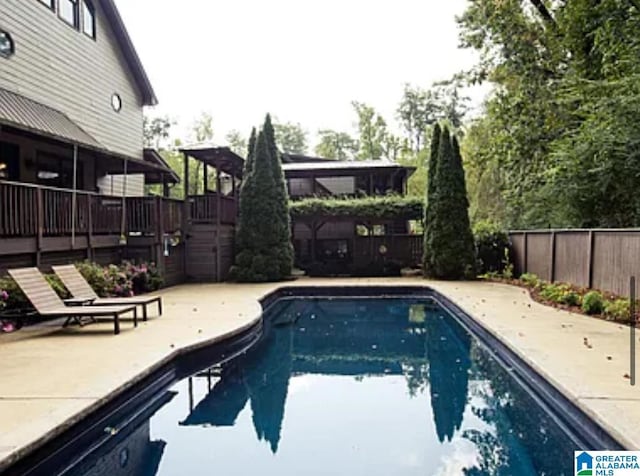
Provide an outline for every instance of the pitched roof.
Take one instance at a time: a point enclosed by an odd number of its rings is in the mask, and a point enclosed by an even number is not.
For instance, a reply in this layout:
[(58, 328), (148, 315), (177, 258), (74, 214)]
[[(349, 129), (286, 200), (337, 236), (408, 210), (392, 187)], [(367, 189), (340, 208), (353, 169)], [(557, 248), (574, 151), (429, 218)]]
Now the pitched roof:
[(0, 124), (24, 130), (46, 136), (50, 138), (78, 144), (93, 149), (103, 150), (106, 148), (63, 113), (59, 111), (25, 97), (0, 88)]
[(201, 143), (189, 144), (179, 148), (180, 152), (212, 167), (218, 166), (224, 172), (237, 177), (242, 178), (242, 174), (244, 166), (245, 160), (226, 146), (219, 146), (206, 142)]
[(282, 163), (301, 163), (320, 162), (335, 161), (338, 159), (324, 158), (325, 157), (310, 156), (301, 154), (297, 154), (284, 153), (282, 156)]
[(159, 103), (149, 79), (137, 53), (122, 19), (116, 6), (113, 0), (100, 0), (100, 2), (110, 25), (114, 32), (121, 49), (123, 50), (124, 56), (134, 76), (136, 82), (142, 94), (144, 105), (153, 106)]
[(411, 172), (415, 171), (415, 167), (404, 166), (398, 163), (384, 160), (368, 161), (338, 161), (326, 160), (328, 161), (312, 162), (285, 163), (281, 166), (285, 172), (302, 171), (338, 171), (372, 169), (405, 169)]
[[(151, 172), (175, 174), (161, 156), (159, 161), (151, 152), (145, 151), (146, 155), (152, 159), (146, 161), (141, 158), (126, 156), (110, 151), (62, 112), (23, 96), (0, 88), (0, 126), (4, 126), (51, 139), (71, 144), (76, 144), (81, 147), (115, 159), (129, 161), (129, 171)], [(120, 164), (114, 167), (114, 173), (121, 169)], [(112, 172), (109, 168), (108, 172)]]

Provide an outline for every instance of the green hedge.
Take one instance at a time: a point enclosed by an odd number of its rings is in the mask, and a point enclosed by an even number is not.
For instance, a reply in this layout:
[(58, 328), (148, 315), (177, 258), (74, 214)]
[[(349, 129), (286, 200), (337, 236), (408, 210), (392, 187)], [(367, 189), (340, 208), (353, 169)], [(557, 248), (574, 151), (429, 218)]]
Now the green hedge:
[(346, 198), (309, 198), (290, 202), (290, 213), (293, 218), (320, 217), (360, 217), (376, 219), (394, 219), (399, 218), (411, 220), (423, 219), (424, 202), (421, 198), (411, 197), (404, 197), (393, 195), (380, 197)]

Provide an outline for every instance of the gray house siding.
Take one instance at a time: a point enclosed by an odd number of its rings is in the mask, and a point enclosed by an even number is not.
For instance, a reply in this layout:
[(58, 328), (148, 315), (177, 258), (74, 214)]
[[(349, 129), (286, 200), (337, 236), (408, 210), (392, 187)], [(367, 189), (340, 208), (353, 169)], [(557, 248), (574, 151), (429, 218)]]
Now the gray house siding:
[[(0, 27), (11, 34), (15, 43), (15, 54), (8, 59), (0, 59), (0, 87), (28, 97), (63, 112), (110, 151), (138, 158), (142, 157), (143, 139), (143, 114), (142, 97), (129, 68), (107, 22), (99, 1), (95, 0), (97, 33), (96, 41), (73, 28), (38, 0), (0, 0)], [(121, 112), (115, 112), (111, 105), (111, 96), (117, 92), (122, 98), (123, 106)]]

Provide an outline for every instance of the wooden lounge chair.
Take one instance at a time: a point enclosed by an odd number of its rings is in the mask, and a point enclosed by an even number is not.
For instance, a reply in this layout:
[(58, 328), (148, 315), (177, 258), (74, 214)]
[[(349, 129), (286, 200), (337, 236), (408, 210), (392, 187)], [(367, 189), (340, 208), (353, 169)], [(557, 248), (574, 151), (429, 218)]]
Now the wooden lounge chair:
[(142, 306), (143, 314), (143, 320), (146, 321), (148, 313), (147, 306), (157, 301), (159, 315), (162, 315), (162, 300), (160, 296), (142, 296), (126, 297), (100, 298), (74, 265), (65, 265), (63, 266), (53, 266), (52, 269), (61, 280), (67, 289), (75, 299), (86, 299), (91, 300), (91, 305), (98, 306), (129, 305), (138, 305)]
[[(37, 268), (21, 268), (7, 271), (24, 293), (39, 315), (43, 317), (55, 318), (66, 317), (65, 327), (72, 321), (83, 326), (82, 318), (87, 317), (93, 320), (98, 317), (111, 317), (114, 321), (114, 334), (120, 334), (119, 318), (122, 314), (133, 313), (134, 327), (137, 327), (137, 309), (135, 305), (95, 307), (91, 306), (81, 306), (69, 307), (57, 294)], [(78, 299), (73, 301), (82, 304)]]

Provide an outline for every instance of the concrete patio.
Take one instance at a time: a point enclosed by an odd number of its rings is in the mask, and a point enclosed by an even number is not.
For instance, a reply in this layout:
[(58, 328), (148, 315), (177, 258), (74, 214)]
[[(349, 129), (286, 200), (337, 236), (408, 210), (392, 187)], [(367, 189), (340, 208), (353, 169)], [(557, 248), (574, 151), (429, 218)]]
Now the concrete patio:
[(165, 313), (161, 318), (153, 317), (134, 331), (132, 322), (124, 321), (120, 336), (112, 336), (112, 325), (108, 321), (82, 328), (47, 327), (0, 337), (0, 471), (17, 458), (56, 435), (117, 393), (167, 361), (181, 349), (220, 341), (243, 330), (260, 320), (261, 309), (257, 300), (274, 289), (289, 285), (339, 286), (354, 285), (428, 285), (447, 296), (499, 337), (575, 402), (629, 449), (640, 449), (640, 388), (631, 386), (625, 375), (629, 373), (629, 328), (623, 326), (543, 306), (533, 302), (524, 290), (506, 285), (478, 282), (431, 282), (416, 278), (377, 279), (302, 279), (292, 283), (245, 285), (226, 284), (184, 285), (163, 290)]

